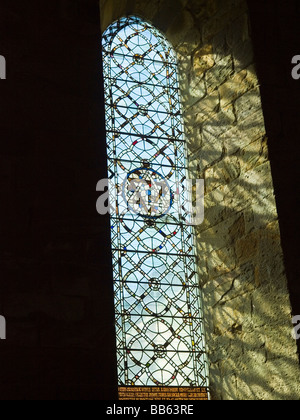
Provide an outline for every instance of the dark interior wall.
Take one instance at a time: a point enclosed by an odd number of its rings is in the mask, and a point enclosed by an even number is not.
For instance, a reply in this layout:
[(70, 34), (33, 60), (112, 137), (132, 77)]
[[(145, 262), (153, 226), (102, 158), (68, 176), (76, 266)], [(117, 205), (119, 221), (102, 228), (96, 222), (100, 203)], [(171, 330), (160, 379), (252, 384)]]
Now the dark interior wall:
[(109, 219), (96, 214), (96, 182), (106, 176), (105, 139), (103, 119), (99, 9), (98, 0), (29, 0), (31, 2), (0, 0), (0, 55), (5, 56), (7, 63), (7, 80), (0, 80), (0, 188), (1, 194), (0, 217), (0, 314), (7, 318), (7, 341), (0, 340), (0, 399), (114, 399), (117, 393)]
[(261, 85), (262, 98), (267, 132), (269, 139), (269, 150), (280, 222), (281, 233), (294, 316), (300, 314), (300, 289), (299, 248), (298, 244), (300, 231), (299, 226), (299, 191), (300, 167), (299, 162), (300, 152), (300, 126), (299, 122), (300, 100), (300, 80), (296, 81), (292, 77), (292, 58), (300, 53), (300, 4), (298, 0), (287, 0), (283, 2), (279, 0), (248, 0), (251, 17), (251, 27), (254, 43), (258, 74)]

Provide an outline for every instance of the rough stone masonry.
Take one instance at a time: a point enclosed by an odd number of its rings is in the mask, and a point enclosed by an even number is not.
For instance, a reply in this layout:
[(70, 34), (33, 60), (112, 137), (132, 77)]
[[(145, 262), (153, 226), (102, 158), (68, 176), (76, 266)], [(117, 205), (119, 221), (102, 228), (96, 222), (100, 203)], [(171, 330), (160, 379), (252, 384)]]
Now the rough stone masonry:
[(135, 14), (149, 20), (157, 27), (164, 32), (177, 51), (188, 149), (189, 166), (191, 178), (204, 178), (206, 187), (205, 203), (206, 209), (205, 222), (196, 230), (200, 278), (205, 316), (207, 348), (210, 365), (210, 379), (213, 400), (291, 400), (300, 398), (300, 377), (296, 343), (291, 334), (292, 326), (291, 307), (287, 285), (275, 198), (268, 152), (268, 144), (261, 102), (259, 82), (256, 75), (247, 5), (245, 0), (167, 0), (146, 1), (100, 0), (102, 31), (115, 20), (125, 15)]

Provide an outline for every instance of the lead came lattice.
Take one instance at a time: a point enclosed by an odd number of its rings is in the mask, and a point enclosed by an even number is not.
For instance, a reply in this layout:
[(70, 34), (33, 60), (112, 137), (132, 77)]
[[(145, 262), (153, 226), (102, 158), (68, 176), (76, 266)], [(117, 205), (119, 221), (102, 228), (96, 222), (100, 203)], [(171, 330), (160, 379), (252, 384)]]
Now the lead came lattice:
[(122, 18), (110, 26), (103, 35), (103, 49), (107, 142), (109, 177), (117, 188), (116, 212), (111, 218), (117, 342), (119, 386), (206, 387), (207, 383), (204, 348), (203, 324), (192, 227), (189, 225), (184, 205), (186, 199), (184, 190), (170, 192), (170, 200), (164, 192), (160, 194), (169, 206), (168, 211), (162, 211), (162, 207), (146, 188), (144, 192), (144, 205), (137, 205), (140, 210), (124, 205), (124, 182), (142, 179), (151, 186), (159, 177), (171, 186), (183, 184), (186, 178), (186, 160), (185, 145), (177, 70), (177, 60), (174, 51), (163, 35), (151, 25), (136, 17)]

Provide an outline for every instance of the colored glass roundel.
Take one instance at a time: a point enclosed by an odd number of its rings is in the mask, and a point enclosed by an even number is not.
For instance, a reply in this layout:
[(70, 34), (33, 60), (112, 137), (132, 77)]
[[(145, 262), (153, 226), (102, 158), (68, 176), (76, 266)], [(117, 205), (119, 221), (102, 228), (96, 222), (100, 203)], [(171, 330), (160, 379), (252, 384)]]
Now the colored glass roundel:
[(139, 386), (188, 387), (207, 386), (206, 366), (204, 348), (203, 320), (196, 265), (193, 231), (184, 212), (185, 188), (181, 188), (186, 177), (186, 148), (183, 127), (177, 71), (177, 61), (174, 51), (163, 35), (151, 25), (136, 17), (128, 17), (113, 23), (103, 35), (103, 54), (108, 165), (109, 177), (117, 192), (112, 195), (116, 211), (111, 216), (112, 249), (113, 261), (119, 386)]

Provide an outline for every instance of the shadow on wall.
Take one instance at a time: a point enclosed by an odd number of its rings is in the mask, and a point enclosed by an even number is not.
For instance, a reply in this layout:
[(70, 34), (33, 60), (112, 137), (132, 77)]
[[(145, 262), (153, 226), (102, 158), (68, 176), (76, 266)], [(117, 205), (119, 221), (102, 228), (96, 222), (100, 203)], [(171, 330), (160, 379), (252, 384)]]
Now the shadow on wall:
[(288, 292), (270, 164), (268, 158), (268, 149), (259, 89), (254, 66), (250, 65), (237, 73), (231, 55), (216, 62), (214, 54), (202, 54), (201, 61), (214, 67), (215, 83), (210, 85), (211, 76), (206, 73), (195, 76), (193, 68), (195, 61), (191, 60), (190, 67), (186, 67), (185, 57), (183, 67), (182, 95), (185, 112), (191, 178), (204, 178), (206, 186), (205, 205), (206, 211), (204, 224), (197, 228), (197, 243), (201, 284), (203, 289), (203, 298), (212, 391), (214, 399), (279, 399), (300, 399), (299, 374), (296, 344), (292, 337), (291, 307)]

